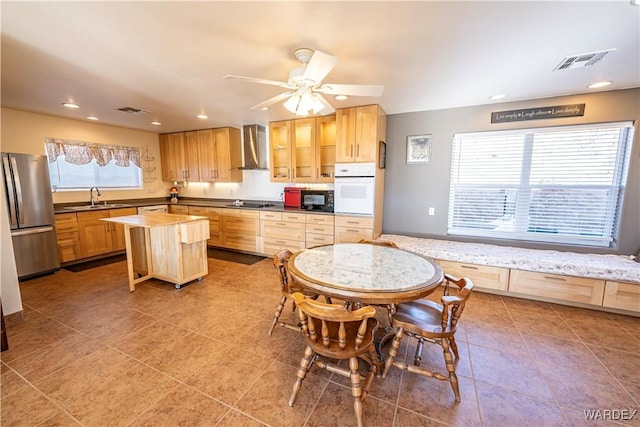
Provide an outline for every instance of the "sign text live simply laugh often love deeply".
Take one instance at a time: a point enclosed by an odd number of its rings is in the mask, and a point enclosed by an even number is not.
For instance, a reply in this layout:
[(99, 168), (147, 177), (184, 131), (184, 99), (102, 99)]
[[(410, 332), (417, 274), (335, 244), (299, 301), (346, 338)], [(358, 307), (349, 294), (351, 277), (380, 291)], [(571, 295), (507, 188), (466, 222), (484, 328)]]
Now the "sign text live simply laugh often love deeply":
[(571, 105), (552, 106), (496, 112), (491, 113), (491, 123), (498, 123), (519, 121), (545, 119), (565, 117), (584, 116), (585, 104), (569, 104)]

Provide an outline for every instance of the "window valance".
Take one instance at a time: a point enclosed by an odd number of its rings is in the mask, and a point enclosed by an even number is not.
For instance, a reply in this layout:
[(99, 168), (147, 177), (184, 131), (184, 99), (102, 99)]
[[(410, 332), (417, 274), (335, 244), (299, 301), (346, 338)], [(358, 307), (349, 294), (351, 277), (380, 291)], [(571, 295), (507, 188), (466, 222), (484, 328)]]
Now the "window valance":
[(129, 167), (131, 163), (141, 168), (140, 156), (140, 149), (135, 147), (131, 147), (101, 144), (53, 138), (45, 138), (45, 148), (49, 163), (55, 162), (59, 156), (64, 155), (66, 162), (77, 165), (84, 165), (90, 163), (94, 158), (99, 166), (106, 166), (111, 160), (115, 160), (115, 165), (122, 167)]

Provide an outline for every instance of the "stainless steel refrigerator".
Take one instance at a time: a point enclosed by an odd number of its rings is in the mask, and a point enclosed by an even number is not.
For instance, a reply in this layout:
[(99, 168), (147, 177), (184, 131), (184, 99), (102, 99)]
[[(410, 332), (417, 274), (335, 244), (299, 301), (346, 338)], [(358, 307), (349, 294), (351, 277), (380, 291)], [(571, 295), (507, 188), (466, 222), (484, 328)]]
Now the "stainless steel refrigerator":
[(2, 153), (2, 169), (6, 194), (13, 247), (17, 271), (19, 279), (26, 278), (54, 271), (60, 268), (54, 224), (55, 220), (47, 160), (46, 155), (37, 155), (6, 153)]

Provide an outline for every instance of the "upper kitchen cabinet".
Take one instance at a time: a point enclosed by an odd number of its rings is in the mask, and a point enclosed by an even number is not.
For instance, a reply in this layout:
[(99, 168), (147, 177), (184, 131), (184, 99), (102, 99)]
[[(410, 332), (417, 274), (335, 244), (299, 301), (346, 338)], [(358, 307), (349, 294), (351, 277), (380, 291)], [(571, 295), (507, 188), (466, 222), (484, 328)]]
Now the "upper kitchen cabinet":
[(278, 122), (271, 122), (269, 126), (270, 132), (271, 165), (270, 170), (272, 182), (292, 182), (291, 171), (292, 129), (291, 121), (280, 121)]
[(241, 168), (242, 164), (240, 133), (239, 129), (233, 128), (212, 129), (165, 134), (160, 135), (160, 144), (163, 181), (189, 181), (242, 182)]
[(168, 134), (161, 134), (159, 138), (161, 157), (162, 177), (164, 181), (171, 181), (186, 180), (186, 153), (183, 132)]
[(335, 162), (336, 140), (336, 128), (335, 115), (312, 118), (308, 118), (277, 122), (271, 122), (270, 127), (271, 155), (271, 180), (279, 182), (300, 182), (304, 183), (333, 182), (333, 175)]
[(242, 182), (242, 159), (240, 133), (239, 129), (227, 127), (197, 131), (199, 166), (200, 181), (223, 182)]
[(336, 153), (336, 162), (341, 163), (364, 162), (376, 162), (378, 153), (379, 141), (384, 141), (386, 138), (386, 113), (377, 105), (363, 106), (336, 110), (336, 126), (337, 130)]

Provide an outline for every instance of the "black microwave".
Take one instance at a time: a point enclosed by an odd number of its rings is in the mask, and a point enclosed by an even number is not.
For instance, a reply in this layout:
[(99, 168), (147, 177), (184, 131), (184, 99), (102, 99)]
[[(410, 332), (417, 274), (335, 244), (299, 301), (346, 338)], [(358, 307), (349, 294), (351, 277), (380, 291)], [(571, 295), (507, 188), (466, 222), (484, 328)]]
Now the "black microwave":
[(329, 212), (334, 212), (334, 190), (301, 190), (301, 209)]

